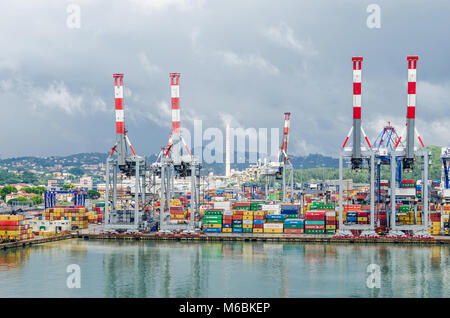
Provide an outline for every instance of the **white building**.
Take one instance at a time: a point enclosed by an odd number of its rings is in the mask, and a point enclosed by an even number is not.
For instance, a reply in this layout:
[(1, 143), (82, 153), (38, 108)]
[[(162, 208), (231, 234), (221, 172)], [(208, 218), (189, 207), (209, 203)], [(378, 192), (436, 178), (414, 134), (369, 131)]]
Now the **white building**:
[(93, 182), (92, 177), (85, 176), (80, 178), (80, 184), (82, 187), (86, 187), (87, 189), (91, 190), (93, 186)]

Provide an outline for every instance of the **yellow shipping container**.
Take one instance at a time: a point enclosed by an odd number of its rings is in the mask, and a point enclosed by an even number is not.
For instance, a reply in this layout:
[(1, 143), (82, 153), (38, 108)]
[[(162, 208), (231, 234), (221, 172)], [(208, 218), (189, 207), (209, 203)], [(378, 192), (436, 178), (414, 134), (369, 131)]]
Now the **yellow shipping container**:
[(255, 211), (254, 210), (253, 215), (258, 216), (264, 216), (264, 211)]
[(228, 233), (232, 232), (232, 228), (222, 228), (222, 232), (227, 233)]
[(264, 228), (264, 233), (283, 233), (283, 228)]
[(326, 229), (331, 229), (329, 230), (333, 229), (336, 229), (336, 225), (326, 225)]
[(253, 233), (263, 233), (263, 229), (261, 228), (253, 228)]
[(253, 228), (253, 225), (251, 224), (244, 224), (243, 223), (242, 228), (245, 228), (250, 229), (248, 228)]
[(244, 215), (243, 218), (243, 220), (253, 220), (253, 216), (248, 216)]
[(187, 216), (184, 214), (171, 214), (170, 217), (172, 219), (183, 219)]

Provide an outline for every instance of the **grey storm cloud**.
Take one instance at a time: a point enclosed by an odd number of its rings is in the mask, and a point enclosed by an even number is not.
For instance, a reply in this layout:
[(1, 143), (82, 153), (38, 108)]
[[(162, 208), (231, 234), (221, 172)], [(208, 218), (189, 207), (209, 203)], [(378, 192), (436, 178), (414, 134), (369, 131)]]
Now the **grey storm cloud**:
[[(93, 151), (106, 152), (115, 144), (113, 73), (123, 72), (125, 89), (125, 121), (134, 149), (143, 154), (156, 153), (167, 141), (171, 126), (169, 72), (181, 72), (180, 87), (182, 126), (191, 129), (195, 119), (203, 121), (203, 128), (216, 127), (224, 130), (225, 121), (233, 127), (282, 128), (284, 111), (291, 111), (290, 153), (300, 155), (311, 153), (337, 154), (351, 124), (352, 104), (352, 56), (363, 56), (363, 127), (372, 141), (388, 121), (401, 128), (405, 124), (407, 67), (406, 55), (419, 55), (417, 93), (417, 128), (427, 144), (446, 145), (450, 140), (450, 115), (448, 102), (450, 97), (449, 48), (448, 40), (450, 4), (446, 1), (376, 1), (381, 10), (381, 28), (373, 29), (367, 27), (368, 5), (374, 1), (294, 1), (244, 0), (218, 1), (196, 0), (129, 0), (97, 1), (5, 0), (0, 2), (0, 38), (3, 44), (0, 54), (1, 137), (2, 157), (29, 155), (58, 155)], [(66, 22), (71, 13), (66, 10), (71, 3), (80, 7), (80, 28), (69, 28)]]

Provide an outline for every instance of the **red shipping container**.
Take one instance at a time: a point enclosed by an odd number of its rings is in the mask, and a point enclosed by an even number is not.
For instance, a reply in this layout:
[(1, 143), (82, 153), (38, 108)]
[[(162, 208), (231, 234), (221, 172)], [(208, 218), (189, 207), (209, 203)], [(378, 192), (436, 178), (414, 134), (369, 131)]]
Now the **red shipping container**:
[(243, 216), (241, 215), (233, 215), (233, 220), (242, 220), (243, 218)]
[(302, 229), (284, 229), (284, 233), (293, 234), (299, 234), (304, 233), (304, 230)]
[(305, 225), (305, 227), (304, 225), (305, 229), (325, 229), (325, 225)]

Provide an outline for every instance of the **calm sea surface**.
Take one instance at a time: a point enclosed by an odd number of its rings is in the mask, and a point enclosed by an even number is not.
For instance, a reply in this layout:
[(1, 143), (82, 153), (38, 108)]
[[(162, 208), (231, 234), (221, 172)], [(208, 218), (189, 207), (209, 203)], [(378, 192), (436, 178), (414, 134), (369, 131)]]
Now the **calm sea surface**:
[[(75, 239), (0, 252), (0, 297), (412, 297), (450, 297), (450, 248), (446, 246), (369, 245), (353, 244), (338, 245), (299, 243), (215, 242), (211, 243), (160, 242), (152, 241), (135, 242), (88, 241)], [(66, 270), (71, 263), (80, 267), (80, 288), (67, 288), (67, 281), (71, 273)], [(371, 264), (380, 269), (381, 288), (369, 288), (366, 281), (372, 281), (367, 267)]]

